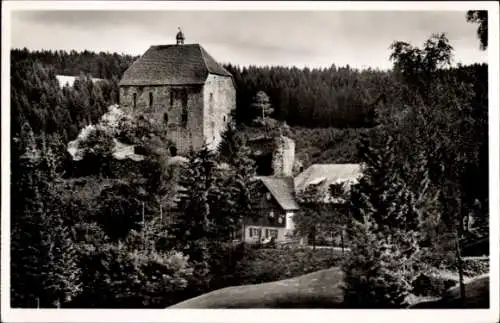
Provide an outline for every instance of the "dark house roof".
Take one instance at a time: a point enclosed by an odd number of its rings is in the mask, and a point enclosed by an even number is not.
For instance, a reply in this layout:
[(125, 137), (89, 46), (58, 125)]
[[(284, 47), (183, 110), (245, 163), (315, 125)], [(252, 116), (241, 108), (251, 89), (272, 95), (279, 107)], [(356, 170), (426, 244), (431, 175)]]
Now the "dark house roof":
[(261, 176), (256, 178), (262, 182), (272, 195), (281, 207), (286, 211), (298, 210), (299, 207), (295, 199), (294, 183), (292, 177), (281, 177)]
[(198, 44), (188, 44), (186, 45), (162, 45), (152, 46), (125, 71), (119, 84), (124, 85), (146, 86), (149, 85), (175, 85), (204, 84), (209, 73), (218, 75), (231, 77), (231, 74), (212, 58), (202, 46)]

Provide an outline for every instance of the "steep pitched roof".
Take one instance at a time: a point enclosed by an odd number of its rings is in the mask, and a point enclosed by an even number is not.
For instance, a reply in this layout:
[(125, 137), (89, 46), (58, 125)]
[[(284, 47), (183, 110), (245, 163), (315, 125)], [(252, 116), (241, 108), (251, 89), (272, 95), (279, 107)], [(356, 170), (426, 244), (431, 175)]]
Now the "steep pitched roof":
[(209, 73), (219, 75), (231, 77), (231, 74), (212, 58), (200, 44), (188, 44), (186, 45), (162, 45), (152, 46), (124, 72), (120, 85), (175, 85), (204, 84)]
[(281, 207), (287, 211), (296, 210), (300, 209), (295, 199), (293, 178), (289, 177), (278, 177), (264, 176), (260, 176), (256, 179), (260, 179)]
[(294, 183), (296, 192), (304, 191), (309, 185), (318, 185), (319, 191), (325, 195), (325, 202), (331, 201), (329, 191), (330, 185), (337, 183), (348, 185), (353, 182), (356, 182), (362, 174), (361, 166), (358, 164), (314, 164), (295, 177)]

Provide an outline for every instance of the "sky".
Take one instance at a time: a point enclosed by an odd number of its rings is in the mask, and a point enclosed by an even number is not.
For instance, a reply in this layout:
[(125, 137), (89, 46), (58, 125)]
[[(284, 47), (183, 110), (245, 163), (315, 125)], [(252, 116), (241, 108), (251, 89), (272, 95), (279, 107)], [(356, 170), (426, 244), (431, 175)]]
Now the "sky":
[(181, 27), (186, 37), (186, 43), (200, 43), (218, 62), (242, 65), (278, 65), (304, 67), (328, 67), (334, 64), (338, 66), (349, 65), (356, 68), (373, 68), (386, 69), (391, 68), (389, 45), (395, 41), (405, 41), (420, 47), (433, 33), (445, 32), (454, 48), (455, 63), (468, 64), (478, 62), (487, 62), (487, 51), (479, 50), (479, 42), (476, 32), (478, 25), (466, 22), (465, 11), (323, 11), (174, 11), (170, 10), (142, 11), (55, 11), (13, 11), (11, 15), (11, 48), (81, 50), (114, 52), (141, 55), (151, 45), (175, 43), (176, 28)]

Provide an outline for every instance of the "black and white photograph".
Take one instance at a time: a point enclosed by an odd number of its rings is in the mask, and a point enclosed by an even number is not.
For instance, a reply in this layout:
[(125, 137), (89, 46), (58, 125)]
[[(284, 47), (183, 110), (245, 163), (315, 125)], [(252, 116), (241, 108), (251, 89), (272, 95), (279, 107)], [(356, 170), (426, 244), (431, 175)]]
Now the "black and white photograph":
[[(2, 322), (44, 321), (40, 313), (48, 313), (47, 322), (61, 314), (75, 322), (147, 320), (140, 311), (148, 312), (148, 320), (186, 322), (192, 310), (191, 322), (208, 319), (211, 313), (239, 313), (224, 316), (228, 322), (275, 322), (316, 321), (314, 313), (324, 309), (322, 321), (338, 321), (343, 309), (354, 315), (368, 309), (402, 313), (410, 321), (421, 313), (453, 323), (474, 317), (479, 322), (499, 322), (499, 251), (498, 30), (499, 6), (497, 2), (452, 2), (374, 3), (282, 2), (56, 1), (2, 1)], [(93, 310), (118, 314), (84, 317)], [(270, 311), (270, 316), (259, 315), (258, 308)]]

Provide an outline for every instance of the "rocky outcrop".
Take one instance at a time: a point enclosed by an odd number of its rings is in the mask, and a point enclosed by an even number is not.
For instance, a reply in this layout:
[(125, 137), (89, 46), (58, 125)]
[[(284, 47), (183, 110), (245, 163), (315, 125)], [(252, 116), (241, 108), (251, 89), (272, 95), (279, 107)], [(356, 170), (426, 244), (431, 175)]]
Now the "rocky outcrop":
[(291, 139), (282, 135), (274, 139), (275, 147), (273, 154), (272, 165), (274, 172), (274, 176), (283, 177), (289, 177), (293, 176), (293, 169), (295, 158), (295, 142)]
[[(75, 140), (69, 142), (68, 144), (67, 151), (71, 156), (74, 161), (81, 161), (85, 152), (80, 148), (80, 144), (86, 141), (90, 134), (95, 131), (100, 130), (110, 134), (110, 135), (114, 136), (118, 130), (121, 122), (130, 118), (130, 117), (121, 110), (118, 105), (112, 105), (108, 107), (108, 111), (104, 114), (96, 125), (89, 125), (82, 129)], [(114, 159), (121, 160), (129, 159), (135, 161), (140, 161), (144, 159), (144, 157), (135, 153), (135, 147), (132, 145), (128, 145), (120, 142), (115, 138), (113, 138), (113, 145), (112, 152)]]

